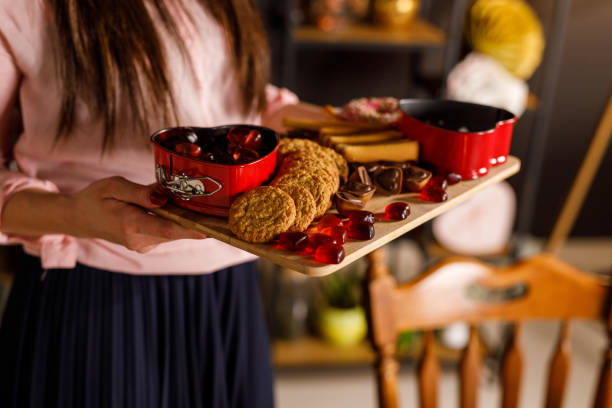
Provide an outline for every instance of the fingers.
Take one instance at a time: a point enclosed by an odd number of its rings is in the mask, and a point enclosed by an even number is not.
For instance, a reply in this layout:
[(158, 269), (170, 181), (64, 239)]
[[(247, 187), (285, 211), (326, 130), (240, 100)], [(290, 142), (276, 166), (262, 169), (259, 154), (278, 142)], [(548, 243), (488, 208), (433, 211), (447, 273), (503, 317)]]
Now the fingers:
[(141, 247), (143, 248), (135, 249), (135, 250), (140, 253), (147, 253), (149, 252), (158, 246), (158, 244), (154, 244), (150, 245)]
[(122, 228), (126, 236), (134, 235), (154, 237), (159, 238), (161, 242), (180, 239), (201, 239), (206, 238), (206, 235), (191, 229), (183, 227), (175, 223), (153, 215), (147, 214), (141, 210), (136, 208), (127, 209), (131, 214), (124, 219)]
[(166, 204), (169, 197), (160, 191), (155, 184), (147, 186), (132, 182), (122, 177), (117, 176), (106, 179), (101, 182), (101, 186), (103, 198), (111, 198), (128, 203), (135, 204), (148, 209), (158, 208)]

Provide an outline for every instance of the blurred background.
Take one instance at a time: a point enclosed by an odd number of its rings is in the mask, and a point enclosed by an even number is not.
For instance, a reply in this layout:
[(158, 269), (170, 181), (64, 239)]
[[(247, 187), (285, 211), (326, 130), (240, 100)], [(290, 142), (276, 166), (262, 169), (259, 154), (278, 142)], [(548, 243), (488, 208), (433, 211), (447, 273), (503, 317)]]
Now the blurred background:
[[(509, 0), (505, 3), (521, 3), (525, 8), (492, 10), (471, 0), (259, 0), (270, 41), (272, 56), (272, 83), (293, 90), (303, 102), (341, 106), (353, 98), (368, 96), (391, 96), (399, 98), (469, 98), (514, 107), (520, 115), (513, 135), (511, 153), (522, 160), (521, 172), (507, 181), (512, 189), (496, 191), (492, 198), (484, 198), (480, 205), (492, 207), (501, 204), (491, 215), (504, 219), (509, 227), (494, 250), (470, 252), (491, 263), (506, 264), (540, 250), (552, 230), (610, 98), (612, 80), (612, 0)], [(374, 356), (367, 340), (362, 287), (367, 265), (363, 260), (325, 279), (310, 278), (260, 260), (261, 291), (273, 345), (274, 362), (277, 369), (276, 398), (279, 407), (375, 407)], [(582, 270), (605, 276), (612, 273), (612, 147), (607, 148), (560, 257)], [(399, 282), (409, 281), (440, 260), (459, 251), (441, 243), (431, 222), (390, 243), (387, 254), (391, 272)], [(574, 360), (565, 407), (585, 407), (592, 398), (600, 358), (606, 342), (602, 325), (581, 322), (573, 332)], [(521, 407), (541, 406), (544, 372), (560, 326), (554, 323), (526, 324), (524, 339), (527, 365)], [(479, 397), (482, 406), (494, 406), (499, 400), (499, 361), (509, 339), (504, 325), (492, 324), (481, 328), (480, 338), (485, 347), (485, 386)], [(422, 333), (408, 331), (398, 337), (402, 406), (416, 406), (416, 389), (413, 369), (423, 349)], [(467, 340), (467, 328), (461, 324), (438, 331), (436, 337), (443, 366), (455, 369)], [(0, 267), (0, 314), (11, 284), (10, 248), (3, 248)], [(456, 406), (457, 385), (450, 369), (442, 378), (442, 407)], [(469, 59), (476, 51), (488, 59)]]
[[(486, 3), (464, 0), (319, 0), (261, 1), (272, 47), (274, 84), (292, 89), (304, 102), (341, 106), (353, 98), (368, 96), (393, 96), (399, 98), (467, 98), (519, 109), (520, 117), (514, 130), (511, 153), (522, 160), (521, 172), (507, 181), (515, 194), (498, 191), (500, 206), (509, 199), (514, 210), (498, 216), (512, 218), (505, 244), (495, 251), (469, 254), (500, 265), (540, 251), (550, 235), (610, 98), (612, 87), (612, 50), (607, 44), (612, 38), (612, 2), (605, 0), (525, 0), (527, 11), (509, 8), (507, 12), (486, 9)], [(280, 406), (375, 406), (374, 374), (371, 367), (373, 355), (354, 312), (362, 300), (359, 293), (367, 265), (361, 262), (326, 279), (310, 279), (261, 261), (262, 285), (272, 335), (277, 376), (277, 401)], [(558, 256), (587, 272), (606, 275), (612, 273), (612, 221), (608, 214), (612, 204), (612, 148), (608, 146), (568, 239)], [(436, 237), (435, 228), (430, 222), (391, 244), (387, 249), (391, 271), (399, 282), (409, 281), (440, 260), (460, 250), (445, 247)], [(594, 393), (597, 371), (606, 340), (603, 326), (585, 323), (573, 333), (574, 359), (565, 407), (588, 406)], [(557, 323), (528, 323), (523, 337), (528, 364), (520, 407), (542, 406), (546, 367), (557, 337)], [(485, 385), (479, 396), (480, 406), (497, 406), (499, 399), (499, 360), (509, 340), (504, 325), (481, 327), (482, 342), (487, 345)], [(422, 349), (422, 334), (406, 332), (397, 341), (401, 357), (400, 406), (417, 406), (414, 367)], [(438, 332), (439, 353), (444, 366), (455, 369), (467, 339), (467, 327), (457, 325)], [(457, 383), (452, 370), (446, 370), (442, 380), (441, 407), (457, 406)], [(488, 68), (466, 58), (477, 51), (504, 65), (505, 74), (489, 76)], [(458, 73), (489, 78), (476, 85), (460, 78)], [(335, 313), (336, 309), (350, 310), (344, 318)]]

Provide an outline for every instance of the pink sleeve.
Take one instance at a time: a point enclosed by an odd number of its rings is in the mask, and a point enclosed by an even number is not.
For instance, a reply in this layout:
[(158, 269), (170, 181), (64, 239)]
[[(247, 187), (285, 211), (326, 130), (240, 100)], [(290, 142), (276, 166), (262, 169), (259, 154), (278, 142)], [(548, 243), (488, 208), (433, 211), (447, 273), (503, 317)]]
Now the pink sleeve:
[[(14, 128), (14, 113), (16, 97), (21, 74), (9, 50), (4, 38), (0, 32), (0, 77), (3, 81), (0, 81), (0, 156), (1, 160), (0, 171), (0, 215), (2, 212), (3, 206), (13, 193), (21, 190), (34, 188), (54, 192), (59, 191), (53, 183), (28, 176), (18, 171), (11, 171), (7, 168), (12, 158), (12, 132)], [(40, 244), (42, 240), (38, 238), (19, 237), (0, 233), (0, 244), (21, 243), (28, 245)], [(2, 229), (1, 216), (0, 218), (0, 230)], [(49, 241), (48, 236), (43, 241)]]

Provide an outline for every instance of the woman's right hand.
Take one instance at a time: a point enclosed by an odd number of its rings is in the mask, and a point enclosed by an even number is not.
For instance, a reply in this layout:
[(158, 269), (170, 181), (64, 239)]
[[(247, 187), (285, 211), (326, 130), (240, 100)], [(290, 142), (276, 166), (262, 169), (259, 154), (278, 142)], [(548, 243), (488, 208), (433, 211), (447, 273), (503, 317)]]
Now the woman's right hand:
[(80, 191), (69, 195), (56, 194), (37, 190), (26, 190), (15, 193), (5, 204), (2, 215), (2, 230), (5, 232), (24, 235), (40, 235), (54, 233), (60, 233), (83, 238), (99, 238), (124, 246), (129, 249), (140, 252), (147, 252), (161, 243), (181, 239), (201, 239), (207, 236), (151, 214), (146, 210), (158, 208), (164, 205), (168, 198), (159, 192), (153, 185), (147, 186), (134, 183), (120, 177), (111, 177), (96, 181)]

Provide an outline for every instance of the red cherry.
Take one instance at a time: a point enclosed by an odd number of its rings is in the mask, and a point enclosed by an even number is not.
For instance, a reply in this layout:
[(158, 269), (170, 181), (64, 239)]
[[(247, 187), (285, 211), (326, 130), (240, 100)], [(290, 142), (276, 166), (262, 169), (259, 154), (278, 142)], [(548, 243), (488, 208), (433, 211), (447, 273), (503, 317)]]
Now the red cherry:
[(252, 150), (257, 150), (261, 148), (262, 141), (262, 137), (261, 133), (257, 130), (253, 129), (242, 139), (241, 145), (245, 148)]
[(315, 252), (314, 256), (315, 260), (323, 263), (332, 264), (337, 264), (341, 263), (345, 256), (344, 248), (340, 245), (334, 244), (326, 244), (318, 247)]
[(349, 238), (361, 240), (368, 240), (373, 238), (375, 234), (374, 224), (369, 222), (363, 221), (354, 221), (350, 220), (348, 224), (347, 230)]
[(403, 220), (407, 218), (410, 214), (410, 207), (408, 203), (400, 202), (395, 202), (386, 206), (385, 211), (385, 218), (393, 220)]
[(175, 147), (175, 151), (178, 153), (182, 155), (189, 156), (195, 158), (199, 157), (201, 155), (202, 151), (201, 147), (195, 144), (191, 143), (177, 143)]
[(204, 153), (201, 158), (203, 160), (213, 162), (215, 161), (215, 157), (214, 157), (213, 153), (209, 152), (208, 153)]
[(242, 127), (236, 127), (230, 129), (227, 135), (227, 138), (230, 144), (238, 145), (242, 145), (243, 140), (251, 131), (251, 129)]
[(259, 154), (253, 150), (242, 148), (238, 148), (232, 155), (233, 160), (237, 164), (242, 164), (251, 162), (259, 159)]

